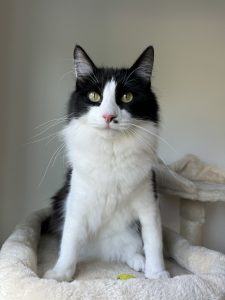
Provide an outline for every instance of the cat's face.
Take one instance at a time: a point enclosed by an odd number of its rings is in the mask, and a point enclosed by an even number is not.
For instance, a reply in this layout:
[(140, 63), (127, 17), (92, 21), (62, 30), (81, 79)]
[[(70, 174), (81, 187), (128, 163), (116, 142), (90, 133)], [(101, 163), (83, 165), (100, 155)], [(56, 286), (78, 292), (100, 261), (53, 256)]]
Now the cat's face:
[(154, 56), (154, 52), (152, 47), (148, 47), (140, 56), (132, 66), (133, 67), (127, 69), (97, 68), (90, 58), (80, 46), (76, 46), (74, 52), (74, 58), (76, 78), (76, 88), (70, 99), (69, 106), (69, 112), (70, 120), (74, 118), (78, 119), (88, 126), (96, 129), (103, 134), (107, 134), (111, 133), (116, 134), (126, 131), (134, 124), (139, 124), (147, 121), (157, 125), (158, 121), (158, 106), (156, 98), (151, 89), (151, 78)]

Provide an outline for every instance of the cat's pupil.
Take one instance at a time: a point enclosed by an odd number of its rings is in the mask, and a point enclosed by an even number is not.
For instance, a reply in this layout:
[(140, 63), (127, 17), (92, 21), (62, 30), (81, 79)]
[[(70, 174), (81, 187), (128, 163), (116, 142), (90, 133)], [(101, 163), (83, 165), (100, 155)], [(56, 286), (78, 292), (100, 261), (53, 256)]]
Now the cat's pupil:
[(96, 92), (92, 91), (93, 92), (88, 93), (88, 97), (90, 101), (95, 102), (99, 102), (101, 100), (101, 96)]
[(133, 94), (131, 92), (127, 92), (129, 93), (124, 94), (121, 99), (121, 100), (125, 103), (131, 102), (133, 99)]

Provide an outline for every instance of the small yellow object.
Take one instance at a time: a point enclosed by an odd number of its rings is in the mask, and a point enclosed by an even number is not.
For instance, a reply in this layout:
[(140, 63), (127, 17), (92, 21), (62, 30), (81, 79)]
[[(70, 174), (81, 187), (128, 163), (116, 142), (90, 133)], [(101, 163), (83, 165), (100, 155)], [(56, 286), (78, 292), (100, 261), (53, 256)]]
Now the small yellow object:
[(130, 274), (119, 274), (117, 277), (117, 279), (122, 280), (126, 280), (134, 278), (136, 278), (134, 275)]

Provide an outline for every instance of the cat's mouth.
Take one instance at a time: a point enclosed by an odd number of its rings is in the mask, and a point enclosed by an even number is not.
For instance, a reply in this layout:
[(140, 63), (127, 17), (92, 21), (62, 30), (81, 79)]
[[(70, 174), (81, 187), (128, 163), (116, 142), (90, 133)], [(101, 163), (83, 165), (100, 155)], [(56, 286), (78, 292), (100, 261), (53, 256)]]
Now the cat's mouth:
[(114, 126), (111, 124), (106, 124), (102, 127), (100, 128), (107, 131), (111, 131), (109, 130), (114, 131), (118, 131), (118, 127)]
[(90, 120), (88, 121), (89, 127), (91, 124), (91, 127), (95, 129), (99, 132), (105, 133), (107, 134), (111, 132), (114, 133), (120, 133), (125, 131), (129, 129), (130, 127), (130, 123), (125, 121), (119, 120), (117, 118), (109, 122), (103, 122), (103, 120)]
[(117, 133), (121, 132), (121, 130), (120, 126), (119, 121), (101, 124), (93, 124), (93, 127), (99, 131), (99, 132), (106, 133), (106, 134), (111, 132), (112, 133)]
[(128, 127), (126, 123), (126, 125), (121, 123), (117, 120), (113, 120), (112, 122), (108, 123), (104, 123), (104, 124), (101, 128), (106, 131), (110, 131), (119, 132), (126, 130), (129, 126)]

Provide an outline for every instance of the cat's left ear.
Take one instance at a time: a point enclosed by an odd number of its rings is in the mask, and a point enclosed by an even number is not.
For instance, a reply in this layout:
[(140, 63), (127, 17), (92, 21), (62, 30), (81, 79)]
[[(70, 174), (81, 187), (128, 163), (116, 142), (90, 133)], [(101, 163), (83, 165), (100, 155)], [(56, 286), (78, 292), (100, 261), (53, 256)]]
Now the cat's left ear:
[(74, 51), (74, 56), (75, 74), (77, 79), (82, 79), (91, 75), (96, 67), (95, 66), (95, 65), (88, 55), (81, 46), (77, 45), (76, 44)]
[(131, 72), (135, 73), (142, 78), (147, 81), (150, 81), (152, 73), (154, 60), (154, 50), (153, 46), (150, 46), (145, 49), (135, 62), (130, 69), (131, 71)]

